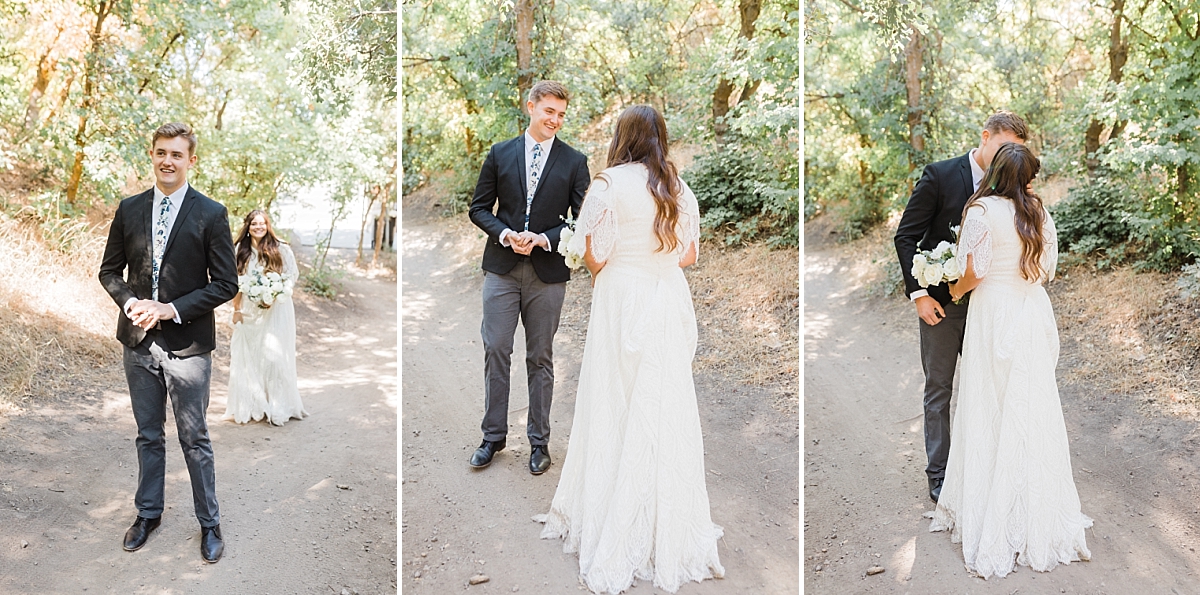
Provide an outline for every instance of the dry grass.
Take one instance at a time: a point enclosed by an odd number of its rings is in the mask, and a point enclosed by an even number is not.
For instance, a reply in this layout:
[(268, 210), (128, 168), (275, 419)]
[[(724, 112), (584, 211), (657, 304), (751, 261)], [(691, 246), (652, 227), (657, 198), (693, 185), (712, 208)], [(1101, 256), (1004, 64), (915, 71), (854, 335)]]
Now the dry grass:
[(99, 375), (110, 374), (119, 360), (119, 345), (111, 336), (117, 310), (96, 279), (104, 238), (90, 230), (77, 233), (68, 252), (60, 252), (48, 247), (42, 226), (31, 220), (19, 221), (0, 214), (0, 312), (5, 313), (0, 318), (0, 409), (10, 410), (32, 400), (43, 399), (71, 389)]
[(1137, 273), (1127, 268), (1106, 272), (1097, 272), (1078, 267), (1064, 272), (1049, 288), (1060, 330), (1062, 353), (1060, 368), (1061, 379), (1068, 382), (1083, 382), (1138, 401), (1143, 410), (1200, 419), (1200, 388), (1195, 367), (1200, 352), (1200, 304), (1180, 298), (1174, 290), (1174, 276), (1158, 273)]
[(759, 245), (725, 250), (709, 244), (702, 248), (700, 262), (688, 271), (700, 331), (696, 365), (698, 371), (718, 372), (737, 381), (771, 389), (777, 393), (775, 407), (787, 414), (797, 413), (799, 406), (799, 259), (795, 250), (771, 250)]

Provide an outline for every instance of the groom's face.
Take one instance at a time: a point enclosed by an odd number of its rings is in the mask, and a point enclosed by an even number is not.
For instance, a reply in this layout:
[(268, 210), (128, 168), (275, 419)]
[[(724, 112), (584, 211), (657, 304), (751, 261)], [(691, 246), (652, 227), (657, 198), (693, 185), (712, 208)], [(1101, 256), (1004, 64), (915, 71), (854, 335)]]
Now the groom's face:
[(563, 123), (567, 107), (567, 101), (552, 95), (544, 95), (536, 103), (527, 101), (527, 108), (531, 117), (529, 133), (537, 142), (542, 142), (554, 136)]
[(1024, 145), (1025, 141), (1019, 138), (1016, 134), (1011, 131), (1003, 129), (996, 131), (992, 131), (985, 129), (982, 133), (980, 149), (980, 158), (984, 169), (989, 168), (1000, 147), (1005, 143), (1012, 142)]
[(152, 160), (154, 173), (159, 188), (165, 192), (170, 193), (182, 186), (186, 180), (188, 171), (197, 160), (197, 156), (192, 154), (189, 142), (183, 136), (169, 138), (160, 138), (156, 140), (150, 152)]

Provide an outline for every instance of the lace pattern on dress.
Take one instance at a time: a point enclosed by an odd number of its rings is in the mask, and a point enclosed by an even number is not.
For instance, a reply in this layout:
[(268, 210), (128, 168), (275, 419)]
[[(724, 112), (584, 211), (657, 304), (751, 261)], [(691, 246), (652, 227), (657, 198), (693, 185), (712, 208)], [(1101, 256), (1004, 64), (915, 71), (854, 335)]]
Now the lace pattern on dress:
[(992, 260), (992, 246), (989, 227), (983, 218), (974, 216), (977, 211), (973, 210), (968, 214), (968, 218), (963, 221), (957, 255), (957, 262), (960, 270), (965, 274), (968, 255), (975, 255), (971, 262), (976, 278), (982, 278), (986, 276)]
[(1056, 228), (1052, 219), (1048, 211), (1045, 211), (1045, 220), (1043, 228), (1044, 247), (1040, 264), (1045, 274), (1045, 282), (1052, 281), (1055, 275), (1058, 258), (1058, 245)]
[(688, 186), (680, 180), (683, 187), (681, 199), (681, 207), (678, 220), (679, 239), (685, 255), (690, 245), (694, 244), (696, 248), (696, 254), (698, 259), (700, 232), (700, 217), (697, 200)]
[(569, 247), (572, 252), (583, 254), (586, 248), (586, 237), (591, 236), (592, 257), (596, 260), (602, 262), (607, 260), (615, 247), (618, 237), (618, 225), (615, 211), (606, 192), (607, 186), (603, 189), (596, 189), (595, 182), (592, 189), (585, 198)]

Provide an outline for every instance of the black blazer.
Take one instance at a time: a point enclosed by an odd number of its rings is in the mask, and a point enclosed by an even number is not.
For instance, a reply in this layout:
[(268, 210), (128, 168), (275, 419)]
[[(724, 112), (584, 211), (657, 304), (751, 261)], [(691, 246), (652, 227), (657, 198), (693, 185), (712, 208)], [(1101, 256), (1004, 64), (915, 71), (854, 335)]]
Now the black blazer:
[[(956, 242), (951, 226), (960, 226), (964, 205), (974, 192), (969, 154), (927, 165), (915, 187), (897, 229), (894, 240), (904, 279), (906, 297), (922, 289), (911, 273), (913, 258), (919, 250), (933, 250), (941, 241)], [(944, 306), (952, 301), (946, 283), (926, 288), (930, 296)]]
[[(523, 135), (492, 146), (482, 166), (469, 211), (470, 220), (489, 235), (481, 266), (484, 270), (498, 274), (508, 274), (522, 257), (510, 248), (500, 245), (499, 236), (507, 228), (519, 234), (524, 228), (527, 188), (526, 182), (525, 139)], [(530, 208), (529, 230), (536, 233), (544, 233), (550, 241), (551, 252), (536, 246), (530, 254), (530, 260), (539, 279), (545, 283), (561, 283), (569, 280), (570, 273), (563, 256), (557, 253), (560, 233), (565, 225), (563, 219), (569, 212), (573, 218), (577, 217), (591, 180), (586, 156), (555, 137)]]
[[(234, 298), (237, 292), (237, 277), (232, 240), (226, 208), (190, 187), (181, 204), (166, 245), (160, 270), (158, 302), (174, 304), (182, 324), (167, 320), (161, 322), (162, 335), (170, 351), (179, 357), (211, 352), (216, 345), (214, 308)], [(121, 309), (130, 298), (147, 299), (152, 298), (152, 237), (154, 189), (121, 200), (111, 225), (98, 280)], [(117, 338), (129, 348), (136, 347), (145, 337), (145, 331), (136, 325), (122, 312), (118, 315)]]

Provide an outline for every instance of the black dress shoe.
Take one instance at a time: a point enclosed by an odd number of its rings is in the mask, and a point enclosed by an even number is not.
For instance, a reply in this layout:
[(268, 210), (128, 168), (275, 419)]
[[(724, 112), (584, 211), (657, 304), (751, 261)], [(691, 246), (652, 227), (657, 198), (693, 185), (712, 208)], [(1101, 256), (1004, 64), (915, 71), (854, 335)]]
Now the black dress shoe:
[(207, 528), (202, 527), (202, 537), (200, 545), (203, 559), (208, 563), (216, 563), (222, 556), (224, 548), (224, 544), (221, 535), (219, 525)]
[(551, 465), (551, 459), (546, 445), (532, 445), (531, 450), (530, 461), (529, 465), (530, 473), (534, 475), (542, 475)]
[(498, 441), (491, 441), (483, 440), (481, 444), (472, 455), (470, 462), (470, 466), (477, 469), (481, 469), (490, 465), (495, 454), (505, 448), (506, 444), (505, 439)]
[(133, 524), (127, 531), (124, 537), (123, 546), (123, 550), (132, 552), (140, 549), (146, 542), (151, 532), (161, 524), (161, 518), (146, 518), (138, 516)]
[(934, 503), (938, 503), (944, 480), (944, 478), (929, 478), (929, 494)]

